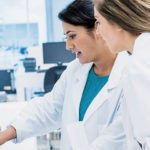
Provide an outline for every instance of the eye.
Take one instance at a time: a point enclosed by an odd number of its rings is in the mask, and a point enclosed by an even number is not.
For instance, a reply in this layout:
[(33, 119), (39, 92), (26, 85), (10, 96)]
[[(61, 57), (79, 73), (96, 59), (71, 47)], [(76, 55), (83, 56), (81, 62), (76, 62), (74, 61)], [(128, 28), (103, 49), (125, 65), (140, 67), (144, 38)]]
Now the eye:
[(73, 34), (69, 36), (72, 40), (73, 39), (77, 36), (74, 34)]

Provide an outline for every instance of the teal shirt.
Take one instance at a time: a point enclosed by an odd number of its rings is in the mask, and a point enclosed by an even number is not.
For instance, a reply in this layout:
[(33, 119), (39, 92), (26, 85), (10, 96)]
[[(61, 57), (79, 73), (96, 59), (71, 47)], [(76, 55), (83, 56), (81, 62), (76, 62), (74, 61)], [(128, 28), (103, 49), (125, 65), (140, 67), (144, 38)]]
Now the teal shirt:
[(95, 97), (100, 91), (108, 80), (109, 76), (97, 76), (94, 72), (94, 71), (93, 67), (92, 67), (89, 72), (87, 80), (82, 96), (79, 109), (79, 121), (82, 121), (86, 112), (86, 111), (91, 103)]

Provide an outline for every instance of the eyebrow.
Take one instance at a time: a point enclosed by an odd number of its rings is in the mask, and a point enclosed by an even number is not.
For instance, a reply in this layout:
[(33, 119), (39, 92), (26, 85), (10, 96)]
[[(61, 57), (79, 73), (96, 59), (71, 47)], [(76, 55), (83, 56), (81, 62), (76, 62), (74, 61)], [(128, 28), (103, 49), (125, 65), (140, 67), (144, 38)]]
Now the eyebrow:
[(75, 32), (70, 30), (65, 33), (63, 34), (65, 35), (69, 34), (71, 32)]

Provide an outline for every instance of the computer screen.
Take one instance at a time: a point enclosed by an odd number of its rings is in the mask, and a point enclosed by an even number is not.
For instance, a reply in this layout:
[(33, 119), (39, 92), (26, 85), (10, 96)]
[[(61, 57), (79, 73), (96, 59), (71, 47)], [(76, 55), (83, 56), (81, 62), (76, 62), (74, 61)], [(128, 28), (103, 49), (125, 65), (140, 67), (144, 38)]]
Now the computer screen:
[(67, 63), (75, 59), (76, 57), (77, 56), (70, 51), (66, 50), (66, 42), (49, 42), (47, 43), (43, 43), (43, 60), (44, 64), (55, 63), (59, 64), (63, 63)]

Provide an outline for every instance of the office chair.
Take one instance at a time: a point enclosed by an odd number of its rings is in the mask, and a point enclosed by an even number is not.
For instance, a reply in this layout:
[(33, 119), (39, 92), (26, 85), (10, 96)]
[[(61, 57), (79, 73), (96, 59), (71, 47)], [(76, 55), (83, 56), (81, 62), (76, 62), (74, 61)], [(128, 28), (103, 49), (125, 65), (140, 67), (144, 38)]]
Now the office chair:
[(34, 92), (34, 96), (42, 96), (47, 93), (51, 91), (53, 88), (56, 82), (60, 77), (63, 72), (66, 68), (68, 66), (62, 65), (57, 65), (59, 66), (55, 66), (50, 68), (45, 72), (44, 83), (44, 92)]
[(63, 72), (66, 68), (67, 66), (62, 65), (60, 66), (55, 66), (48, 69), (45, 74), (44, 83), (44, 92), (47, 93), (51, 91), (56, 82), (60, 77)]

